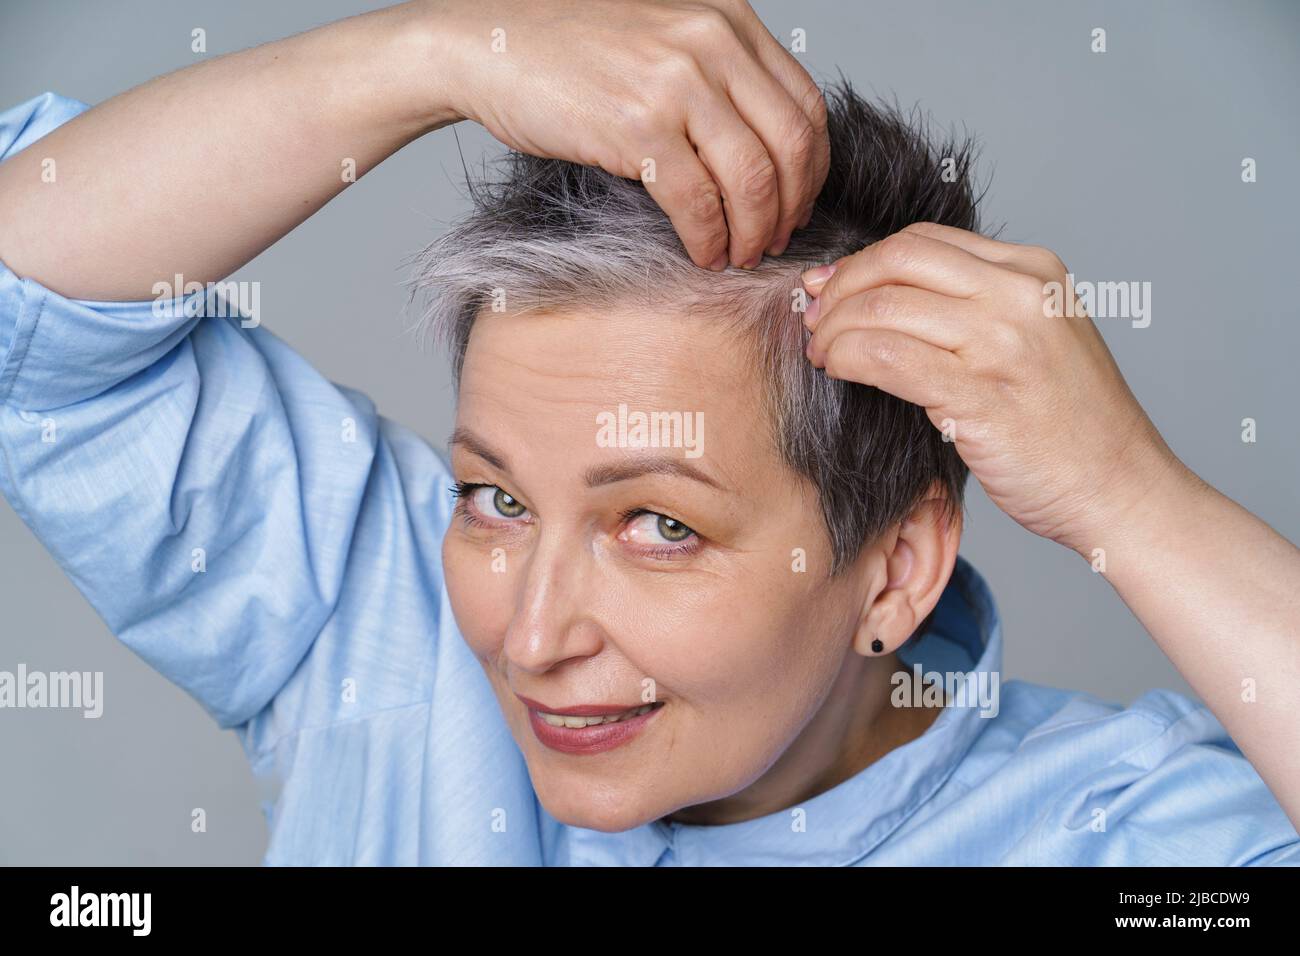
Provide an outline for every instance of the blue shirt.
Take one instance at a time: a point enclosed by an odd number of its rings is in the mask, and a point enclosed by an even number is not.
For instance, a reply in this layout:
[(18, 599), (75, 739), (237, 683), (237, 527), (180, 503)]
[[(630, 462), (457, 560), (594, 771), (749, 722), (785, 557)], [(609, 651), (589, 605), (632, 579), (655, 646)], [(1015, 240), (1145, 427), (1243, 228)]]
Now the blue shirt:
[[(122, 642), (194, 697), (221, 726), (237, 732), (255, 774), (267, 784), (268, 864), (706, 865), (711, 864), (1300, 864), (1300, 835), (1209, 709), (1173, 692), (1151, 691), (1127, 708), (1083, 694), (1016, 681), (1001, 684), (996, 715), (972, 706), (947, 706), (924, 734), (798, 807), (728, 826), (651, 823), (613, 834), (561, 825), (540, 804), (486, 677), (457, 631), (442, 580), (440, 546), (452, 509), (446, 461), (416, 434), (380, 416), (365, 395), (330, 382), (266, 328), (233, 318), (194, 317), (195, 298), (120, 303), (71, 300), (0, 267), (0, 489)], [(976, 570), (961, 558), (930, 629), (903, 648), (903, 659), (928, 671), (964, 673), (969, 684), (1001, 674), (1001, 631), (993, 598)], [(0, 114), (0, 158), (13, 154), (87, 107), (47, 93)]]

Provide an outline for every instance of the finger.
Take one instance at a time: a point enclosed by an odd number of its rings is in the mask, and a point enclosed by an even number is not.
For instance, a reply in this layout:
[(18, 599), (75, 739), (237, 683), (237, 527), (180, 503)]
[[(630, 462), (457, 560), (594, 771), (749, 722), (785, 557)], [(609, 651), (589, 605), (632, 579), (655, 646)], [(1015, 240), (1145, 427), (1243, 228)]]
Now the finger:
[(960, 389), (964, 371), (961, 360), (952, 353), (905, 334), (891, 329), (847, 329), (830, 343), (824, 368), (829, 377), (877, 387), (903, 400), (928, 409), (944, 409)]
[(819, 295), (819, 314), (826, 315), (842, 299), (862, 292), (874, 286), (889, 284), (910, 285), (957, 298), (973, 298), (983, 290), (992, 287), (1005, 272), (1003, 268), (949, 243), (914, 233), (899, 231), (842, 260), (832, 276), (824, 284)]
[(928, 222), (910, 224), (901, 231), (915, 233), (952, 244), (982, 258), (1046, 280), (1058, 278), (1067, 271), (1063, 262), (1051, 251), (1039, 246), (995, 240), (964, 229)]
[(992, 262), (1007, 262), (1015, 253), (1015, 248), (1010, 244), (989, 238), (970, 231), (933, 222), (917, 222), (904, 227), (902, 232), (913, 233), (949, 243)]
[(642, 173), (642, 180), (647, 190), (668, 216), (694, 263), (704, 268), (721, 269), (726, 267), (728, 256), (729, 233), (719, 188), (713, 176), (700, 159), (683, 134), (650, 151), (655, 167), (653, 176)]
[(804, 286), (813, 297), (820, 295), (822, 288), (838, 268), (850, 256), (846, 255), (829, 263), (813, 267), (803, 272), (800, 277)]
[[(932, 222), (918, 222), (904, 227), (900, 232), (924, 236), (946, 242), (990, 262), (1005, 263), (1014, 256), (1015, 252), (1011, 245), (969, 231)], [(845, 260), (852, 258), (857, 253), (851, 253), (832, 262), (806, 271), (803, 275), (805, 288), (814, 295), (820, 295), (823, 286)]]
[(886, 285), (877, 286), (842, 301), (832, 310), (816, 318), (807, 352), (814, 364), (823, 364), (829, 343), (846, 331), (857, 328), (903, 331), (933, 346), (956, 352), (966, 346), (979, 327), (979, 314), (971, 300), (953, 298), (910, 286)]
[(738, 114), (756, 134), (774, 163), (777, 175), (778, 197), (778, 212), (773, 234), (765, 245), (768, 254), (779, 255), (785, 248), (791, 235), (813, 198), (813, 163), (817, 150), (818, 135), (808, 117), (784, 86), (758, 61), (746, 61), (727, 82), (727, 91)]
[[(802, 65), (767, 29), (757, 15), (746, 5), (741, 6), (747, 15), (742, 25), (742, 36), (747, 38), (756, 57), (785, 89), (807, 118), (813, 130), (812, 150), (808, 164), (807, 189), (803, 207), (795, 221), (796, 229), (806, 225), (810, 217), (816, 199), (824, 185), (830, 164), (830, 145), (827, 124), (827, 104), (822, 90)], [(779, 255), (783, 247), (770, 254)]]
[(758, 136), (738, 113), (733, 103), (721, 92), (710, 91), (687, 111), (687, 134), (720, 190), (729, 236), (730, 263), (737, 266), (756, 264), (773, 235), (778, 215), (778, 175), (774, 161)]

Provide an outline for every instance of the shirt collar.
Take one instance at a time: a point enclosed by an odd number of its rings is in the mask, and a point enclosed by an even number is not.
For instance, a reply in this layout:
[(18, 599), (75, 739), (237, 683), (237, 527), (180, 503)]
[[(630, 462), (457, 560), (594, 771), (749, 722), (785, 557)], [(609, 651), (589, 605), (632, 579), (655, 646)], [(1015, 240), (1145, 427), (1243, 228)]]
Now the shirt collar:
[(736, 824), (706, 826), (657, 821), (614, 834), (559, 824), (568, 862), (578, 865), (654, 865), (669, 848), (679, 864), (712, 866), (845, 865), (861, 860), (890, 836), (941, 787), (959, 764), (983, 726), (978, 681), (999, 681), (1002, 663), (1001, 624), (988, 584), (969, 562), (958, 555), (952, 575), (926, 632), (900, 649), (899, 656), (911, 673), (919, 663), (924, 673), (939, 672), (956, 680), (966, 703), (947, 706), (922, 735), (885, 755), (847, 780), (795, 807)]

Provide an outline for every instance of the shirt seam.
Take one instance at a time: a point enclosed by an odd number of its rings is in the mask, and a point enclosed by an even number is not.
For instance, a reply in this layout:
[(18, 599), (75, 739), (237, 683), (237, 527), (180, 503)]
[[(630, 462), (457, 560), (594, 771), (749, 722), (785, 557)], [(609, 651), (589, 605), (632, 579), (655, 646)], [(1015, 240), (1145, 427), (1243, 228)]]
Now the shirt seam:
[[(28, 283), (20, 278), (21, 297), (17, 320), (14, 325), (12, 340), (0, 366), (0, 386), (7, 379), (9, 383), (0, 394), (0, 408), (8, 408), (15, 413), (23, 411), (9, 404), (8, 400), (29, 351), (30, 342), (44, 312), (45, 296), (41, 295), (36, 317), (31, 324), (31, 333), (25, 337), (21, 336), (24, 318), (29, 308)], [(14, 493), (8, 496), (11, 507), (30, 529), (35, 526), (22, 501), (22, 496), (17, 494), (17, 473), (11, 459), (7, 431), (0, 426), (0, 456), (3, 460), (5, 482)], [(18, 361), (11, 373), (5, 375), (5, 367), (13, 357), (18, 352)], [(57, 561), (63, 571), (67, 574), (69, 570), (61, 561)]]
[(306, 733), (332, 729), (364, 721), (397, 711), (432, 706), (433, 700), (429, 699), (405, 704), (397, 704), (380, 708), (365, 714), (325, 722), (296, 728), (279, 735), (271, 742), (261, 747), (252, 747), (251, 752), (254, 759), (259, 760), (273, 753), (282, 743)]
[(7, 383), (0, 397), (0, 404), (8, 405), (30, 351), (30, 345), (39, 327), (42, 320), (47, 298), (43, 293), (39, 295), (36, 313), (30, 324), (30, 330), (23, 336), (23, 320), (30, 307), (29, 291), (31, 286), (26, 280), (20, 278), (21, 300), (17, 319), (13, 331), (13, 340), (10, 344), (6, 362), (12, 360), (17, 352), (17, 363), (6, 377)]
[[(1165, 731), (1188, 717), (1190, 713), (1173, 719), (1161, 717), (1145, 709), (1130, 706), (1121, 708), (1114, 713), (1107, 715), (1106, 719), (1121, 715), (1126, 712), (1141, 716)], [(1097, 722), (1094, 716), (1054, 725), (1050, 728), (1037, 727), (1020, 740), (1017, 750), (1021, 748), (1025, 743), (1055, 732)], [(1132, 748), (1136, 749), (1148, 745), (1149, 741)], [(1125, 756), (1134, 751), (1125, 751)]]
[[(1201, 709), (1207, 709), (1202, 705), (1195, 710), (1171, 720), (1162, 720), (1154, 714), (1141, 709), (1126, 708), (1147, 718), (1161, 728), (1161, 734), (1135, 745), (1109, 760), (1091, 773), (1117, 766), (1128, 761), (1131, 756), (1155, 744), (1178, 725)], [(1061, 795), (1053, 801), (1047, 811), (1036, 818), (1036, 822), (1050, 815), (1055, 815), (1065, 801), (1076, 795), (1071, 791)], [(1041, 860), (1046, 854), (1042, 847), (1045, 836), (1040, 829), (1036, 832), (1035, 853)], [(1071, 782), (1071, 787), (1077, 786), (1081, 782), (1077, 779)], [(1143, 769), (1143, 777), (1152, 771), (1149, 769)], [(1174, 751), (1169, 751), (1165, 756), (1170, 756)], [(1086, 723), (1085, 720), (1074, 723)], [(1132, 785), (1131, 781), (1125, 788)]]
[(931, 801), (945, 785), (952, 781), (964, 786), (968, 786), (958, 779), (957, 772), (975, 743), (975, 734), (967, 742), (965, 746), (951, 756), (946, 768), (942, 773), (937, 774), (933, 786), (897, 812), (897, 818), (893, 825), (864, 851), (856, 851), (854, 856), (833, 865), (841, 867), (847, 867), (863, 861), (882, 846), (925, 805)]

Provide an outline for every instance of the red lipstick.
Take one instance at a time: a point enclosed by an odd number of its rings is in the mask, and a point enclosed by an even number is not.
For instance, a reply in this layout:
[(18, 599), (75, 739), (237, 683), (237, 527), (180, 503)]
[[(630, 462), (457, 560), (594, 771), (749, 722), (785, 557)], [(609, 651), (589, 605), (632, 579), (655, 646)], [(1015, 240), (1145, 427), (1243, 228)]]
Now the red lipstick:
[(550, 725), (540, 714), (545, 713), (563, 716), (603, 716), (621, 713), (643, 705), (639, 703), (625, 706), (620, 704), (589, 704), (558, 708), (553, 708), (517, 694), (527, 708), (531, 727), (539, 741), (550, 748), (567, 754), (584, 755), (604, 752), (629, 742), (647, 727), (662, 708), (662, 703), (655, 703), (647, 713), (610, 723), (604, 723), (578, 728)]

